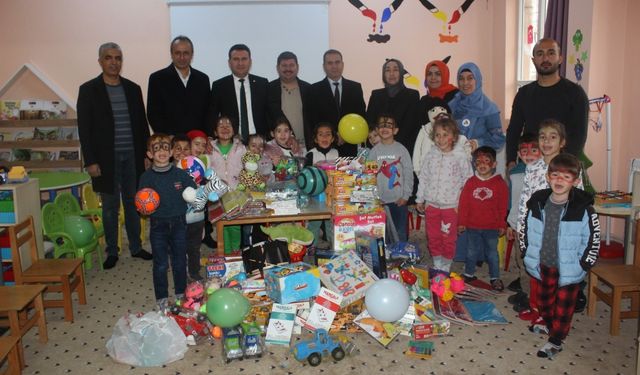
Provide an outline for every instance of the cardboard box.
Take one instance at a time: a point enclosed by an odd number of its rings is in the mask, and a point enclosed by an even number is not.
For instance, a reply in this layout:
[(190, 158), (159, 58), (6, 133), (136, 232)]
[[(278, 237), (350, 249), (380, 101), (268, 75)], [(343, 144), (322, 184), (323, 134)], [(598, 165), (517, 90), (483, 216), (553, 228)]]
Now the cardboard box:
[(308, 317), (304, 323), (304, 327), (310, 330), (314, 331), (318, 329), (323, 329), (329, 331), (336, 315), (340, 309), (340, 305), (342, 301), (342, 296), (323, 287), (322, 287), (312, 307)]
[(291, 341), (296, 313), (296, 306), (291, 304), (273, 304), (272, 310), (267, 328), (265, 339), (266, 344), (289, 346)]
[(352, 250), (356, 250), (356, 244), (355, 231), (367, 232), (371, 236), (385, 238), (385, 229), (386, 217), (385, 213), (381, 212), (382, 213), (358, 215), (337, 215), (333, 217), (334, 231), (334, 250), (339, 251)]
[(340, 294), (343, 298), (341, 305), (343, 307), (348, 305), (363, 297), (365, 292), (369, 286), (376, 282), (378, 278), (371, 269), (367, 267), (363, 260), (358, 257), (354, 251), (349, 251), (329, 261), (318, 269), (321, 282), (330, 290)]
[(278, 303), (285, 304), (308, 299), (316, 296), (320, 290), (320, 281), (317, 267), (301, 262), (295, 263), (272, 267), (264, 270), (264, 275), (267, 292), (270, 298)]

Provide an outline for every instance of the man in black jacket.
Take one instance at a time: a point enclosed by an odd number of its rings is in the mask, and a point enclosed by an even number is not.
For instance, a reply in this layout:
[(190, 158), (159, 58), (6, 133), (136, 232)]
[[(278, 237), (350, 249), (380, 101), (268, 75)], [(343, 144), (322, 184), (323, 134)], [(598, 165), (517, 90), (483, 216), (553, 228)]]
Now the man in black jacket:
[(179, 134), (186, 134), (189, 130), (199, 129), (211, 135), (211, 124), (207, 124), (210, 96), (209, 77), (204, 73), (191, 67), (191, 63), (194, 51), (192, 42), (187, 36), (176, 36), (171, 43), (170, 50), (172, 62), (169, 66), (151, 74), (149, 78), (147, 102), (147, 113), (149, 122), (154, 132), (172, 135)]
[[(323, 68), (326, 74), (326, 78), (313, 84), (310, 89), (305, 109), (308, 107), (308, 117), (309, 123), (312, 128), (320, 122), (329, 122), (337, 128), (340, 120), (344, 115), (354, 113), (365, 117), (365, 105), (362, 87), (360, 83), (346, 79), (342, 75), (344, 67), (344, 63), (340, 52), (331, 48), (323, 54)], [(357, 148), (357, 146), (344, 143), (338, 147), (341, 156), (355, 156)]]
[(304, 108), (305, 96), (309, 90), (310, 84), (298, 78), (299, 67), (297, 57), (293, 52), (285, 51), (280, 54), (277, 59), (277, 70), (279, 78), (268, 83), (268, 107), (270, 120), (273, 121), (283, 116), (287, 118), (292, 125), (295, 136), (298, 140), (305, 140), (307, 149), (313, 148), (312, 126), (307, 123), (304, 114)]
[(267, 123), (267, 88), (268, 82), (266, 78), (249, 74), (252, 62), (250, 48), (243, 44), (236, 44), (230, 48), (228, 64), (232, 74), (212, 82), (211, 99), (214, 117), (225, 115), (237, 120), (239, 125), (235, 130), (235, 134), (239, 134), (242, 140), (246, 141), (249, 134), (257, 133), (266, 136), (269, 130)]
[(113, 268), (118, 260), (118, 214), (122, 197), (130, 252), (132, 256), (148, 260), (153, 256), (141, 247), (140, 234), (140, 220), (134, 204), (138, 178), (144, 170), (144, 161), (149, 130), (146, 119), (141, 90), (138, 85), (120, 76), (122, 65), (122, 51), (116, 43), (105, 43), (99, 47), (99, 63), (102, 69), (102, 74), (80, 86), (77, 105), (77, 111), (79, 135), (86, 171), (92, 178), (93, 190), (101, 194), (103, 220), (108, 256), (104, 264), (105, 269)]

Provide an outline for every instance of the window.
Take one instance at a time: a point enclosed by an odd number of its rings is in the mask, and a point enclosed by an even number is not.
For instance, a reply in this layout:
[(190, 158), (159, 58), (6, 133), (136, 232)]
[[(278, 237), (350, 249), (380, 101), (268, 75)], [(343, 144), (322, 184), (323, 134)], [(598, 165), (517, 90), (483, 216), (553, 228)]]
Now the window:
[(536, 42), (544, 36), (544, 26), (546, 15), (547, 0), (519, 0), (518, 11), (518, 43), (517, 72), (518, 88), (536, 79), (536, 70), (531, 60), (532, 56), (532, 49)]

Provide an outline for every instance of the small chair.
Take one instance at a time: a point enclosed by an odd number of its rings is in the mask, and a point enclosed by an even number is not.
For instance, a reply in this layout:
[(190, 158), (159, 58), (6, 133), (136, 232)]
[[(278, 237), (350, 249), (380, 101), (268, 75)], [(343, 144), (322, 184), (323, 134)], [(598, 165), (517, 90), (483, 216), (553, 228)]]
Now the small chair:
[[(96, 252), (98, 256), (100, 267), (103, 268), (102, 259), (102, 252), (98, 244), (98, 240), (94, 232), (92, 236), (82, 243), (75, 239), (73, 234), (68, 232), (65, 228), (65, 220), (73, 220), (72, 216), (65, 216), (55, 203), (46, 203), (42, 209), (42, 224), (45, 235), (53, 242), (54, 248), (54, 257), (59, 258), (70, 254), (77, 258), (83, 259), (85, 263), (85, 269), (91, 269), (93, 266), (92, 257), (92, 253)], [(89, 231), (93, 228), (89, 220), (76, 215), (76, 218), (86, 223), (85, 225), (89, 225)]]
[(66, 192), (57, 195), (54, 202), (65, 216), (71, 215), (84, 217), (91, 221), (95, 228), (97, 238), (100, 239), (104, 237), (104, 230), (102, 222), (102, 210), (98, 208), (92, 209), (86, 209), (82, 210), (78, 201), (77, 198), (70, 193)]
[[(38, 252), (33, 217), (29, 216), (25, 221), (9, 227), (9, 234), (13, 264), (13, 270), (16, 285), (31, 284), (43, 284), (47, 285), (46, 293), (62, 293), (62, 299), (44, 299), (44, 307), (63, 307), (66, 321), (73, 322), (72, 292), (76, 291), (80, 304), (86, 304), (86, 294), (84, 276), (82, 267), (83, 261), (79, 259), (40, 259)], [(28, 245), (30, 265), (24, 269), (20, 250), (24, 245)]]
[(8, 362), (8, 366), (5, 372), (0, 373), (2, 375), (17, 375), (21, 374), (21, 369), (19, 353), (19, 345), (18, 347), (19, 339), (17, 336), (2, 336), (0, 339), (0, 363), (4, 362), (6, 358)]
[[(636, 217), (635, 224), (636, 230), (634, 258), (632, 265), (613, 264), (598, 264), (591, 269), (589, 275), (589, 292), (587, 312), (592, 319), (595, 315), (597, 299), (601, 300), (611, 307), (610, 329), (610, 333), (613, 337), (619, 334), (620, 324), (620, 319), (638, 318), (640, 309), (640, 218)], [(631, 298), (631, 306), (629, 310), (625, 311), (621, 311), (621, 302), (623, 298)], [(611, 291), (606, 291), (598, 287), (599, 282), (601, 282), (609, 287)]]

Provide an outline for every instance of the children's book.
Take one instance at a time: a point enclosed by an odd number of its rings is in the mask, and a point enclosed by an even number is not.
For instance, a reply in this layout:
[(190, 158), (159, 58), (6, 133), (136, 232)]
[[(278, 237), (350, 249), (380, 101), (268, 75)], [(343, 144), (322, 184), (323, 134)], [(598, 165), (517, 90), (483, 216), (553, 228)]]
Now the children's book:
[(444, 301), (439, 298), (434, 298), (434, 307), (437, 314), (442, 317), (454, 323), (466, 325), (474, 325), (474, 322), (464, 305), (459, 299), (455, 298), (448, 301)]
[(341, 304), (342, 307), (346, 306), (363, 297), (369, 286), (376, 282), (378, 278), (370, 268), (358, 257), (354, 251), (349, 251), (336, 257), (319, 267), (320, 279), (326, 288), (341, 295), (343, 298)]
[(342, 297), (340, 294), (331, 291), (323, 287), (321, 287), (320, 291), (315, 300), (307, 319), (304, 323), (304, 327), (310, 330), (314, 331), (318, 329), (324, 329), (329, 331), (336, 315), (340, 308)]
[(290, 344), (294, 326), (294, 322), (297, 310), (296, 305), (290, 304), (280, 304), (274, 303), (272, 307), (269, 323), (267, 329), (265, 340), (266, 344), (289, 346)]
[(372, 317), (370, 315), (366, 309), (361, 314), (356, 317), (355, 322), (358, 326), (370, 335), (386, 348), (393, 340), (396, 337), (400, 334), (401, 330), (399, 326), (393, 322), (392, 323), (379, 321)]

